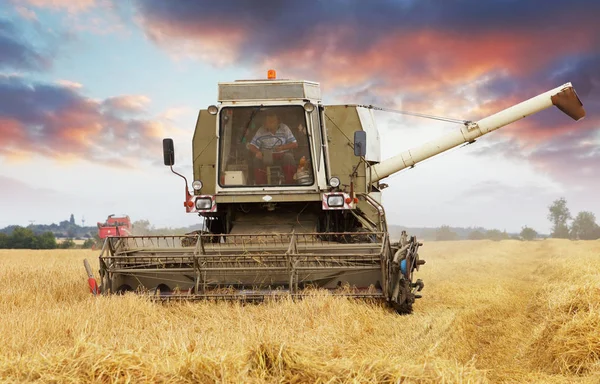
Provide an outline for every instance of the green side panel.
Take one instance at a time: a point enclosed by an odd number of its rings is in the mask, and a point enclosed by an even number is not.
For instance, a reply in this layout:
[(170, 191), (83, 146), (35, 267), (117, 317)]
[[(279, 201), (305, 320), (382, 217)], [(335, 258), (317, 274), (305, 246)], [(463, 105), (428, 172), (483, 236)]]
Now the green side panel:
[(193, 138), (193, 166), (194, 180), (201, 180), (204, 186), (199, 194), (208, 194), (215, 195), (216, 175), (217, 149), (216, 120), (216, 115), (209, 114), (207, 110), (200, 110)]
[[(330, 170), (331, 168), (331, 176), (336, 176), (340, 178), (341, 184), (350, 185), (350, 176), (355, 168), (359, 163), (359, 158), (354, 155), (354, 131), (363, 130), (357, 110), (355, 106), (336, 105), (334, 106), (325, 106), (325, 123), (328, 139)], [(354, 187), (356, 192), (366, 193), (370, 192), (367, 187), (366, 182), (366, 174), (367, 168), (364, 162), (358, 168)], [(358, 209), (365, 213), (368, 218), (374, 222), (378, 222), (378, 211), (369, 204), (361, 200), (358, 205)], [(349, 187), (344, 190), (349, 193)]]
[[(325, 124), (327, 132), (331, 176), (338, 176), (342, 184), (350, 185), (350, 176), (355, 168), (359, 163), (359, 157), (354, 156), (354, 148), (353, 143), (355, 131), (362, 130), (362, 126), (356, 108), (351, 106), (336, 105), (336, 106), (325, 106)], [(366, 179), (365, 175), (366, 169), (364, 162), (358, 168), (354, 188), (358, 192), (366, 192)], [(349, 193), (349, 187), (345, 190)]]

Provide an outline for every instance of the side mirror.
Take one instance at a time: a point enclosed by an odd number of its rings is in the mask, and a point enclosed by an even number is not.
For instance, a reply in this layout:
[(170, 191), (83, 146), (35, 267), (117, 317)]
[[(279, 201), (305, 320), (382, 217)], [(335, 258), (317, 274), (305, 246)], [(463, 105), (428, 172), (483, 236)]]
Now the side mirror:
[(164, 164), (167, 166), (173, 166), (175, 158), (174, 157), (174, 147), (173, 140), (170, 138), (166, 138), (164, 139), (163, 140), (163, 148)]
[(364, 157), (366, 154), (366, 132), (361, 130), (362, 131), (356, 131), (354, 134), (354, 155), (357, 156)]

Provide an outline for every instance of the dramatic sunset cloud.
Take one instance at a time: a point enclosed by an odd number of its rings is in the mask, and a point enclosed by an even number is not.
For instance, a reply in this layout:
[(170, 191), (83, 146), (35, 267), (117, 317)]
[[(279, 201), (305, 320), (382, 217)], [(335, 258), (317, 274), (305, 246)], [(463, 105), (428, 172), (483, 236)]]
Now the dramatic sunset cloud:
[[(465, 113), (467, 119), (482, 117), (569, 81), (573, 82), (592, 114), (597, 107), (595, 96), (587, 98), (599, 82), (600, 54), (600, 28), (596, 16), (600, 11), (600, 3), (593, 0), (545, 1), (543, 8), (533, 2), (503, 1), (464, 1), (459, 5), (448, 2), (373, 1), (367, 6), (361, 1), (324, 1), (292, 2), (266, 1), (259, 4), (241, 1), (223, 1), (207, 6), (201, 2), (140, 0), (137, 5), (145, 32), (162, 47), (177, 47), (177, 43), (194, 44), (187, 47), (207, 52), (216, 63), (244, 64), (261, 68), (276, 68), (285, 77), (300, 77), (321, 81), (325, 91), (342, 95), (341, 100), (350, 101), (349, 95), (358, 97), (353, 102), (375, 102), (404, 109), (455, 116)], [(572, 129), (595, 130), (599, 125), (588, 122), (574, 125), (552, 113), (545, 113), (519, 125), (519, 139), (539, 141)], [(501, 134), (512, 135), (509, 129)]]
[[(561, 193), (582, 205), (575, 209), (594, 209), (600, 218), (600, 206), (594, 192), (599, 187), (600, 91), (600, 1), (434, 0), (308, 0), (300, 2), (272, 0), (251, 1), (241, 0), (201, 1), (175, 0), (7, 0), (0, 7), (0, 180), (15, 193), (31, 187), (29, 179), (44, 180), (52, 192), (43, 192), (54, 205), (62, 192), (79, 188), (81, 178), (89, 184), (117, 179), (133, 197), (124, 208), (143, 216), (154, 201), (171, 201), (180, 208), (181, 183), (162, 163), (161, 138), (175, 138), (178, 170), (190, 178), (192, 165), (191, 144), (198, 110), (216, 102), (217, 82), (265, 77), (267, 69), (276, 68), (279, 78), (320, 81), (325, 103), (367, 104), (474, 121), (570, 81), (586, 107), (587, 117), (576, 123), (555, 108), (533, 115), (456, 151), (449, 152), (406, 173), (389, 177), (387, 195), (386, 209), (401, 224), (437, 225), (453, 223), (499, 225), (515, 230), (534, 214), (536, 228), (547, 231), (546, 206)], [(382, 153), (387, 157), (459, 126), (378, 111)], [(40, 158), (58, 160), (47, 162), (64, 181), (57, 183), (36, 165)], [(166, 222), (172, 217), (165, 205), (162, 213), (148, 218)], [(141, 183), (155, 195), (138, 197), (136, 188)], [(91, 199), (106, 199), (100, 192)], [(107, 214), (98, 208), (99, 220)]]
[(329, 86), (355, 83), (384, 81), (388, 85), (395, 87), (400, 84), (423, 90), (435, 88), (435, 84), (454, 84), (474, 79), (490, 71), (503, 69), (513, 74), (531, 73), (546, 66), (555, 58), (585, 52), (597, 41), (599, 28), (594, 15), (600, 11), (600, 4), (592, 0), (568, 2), (546, 1), (542, 13), (539, 6), (531, 2), (504, 1), (498, 2), (463, 1), (460, 7), (452, 2), (372, 1), (367, 6), (361, 1), (317, 1), (295, 2), (264, 1), (259, 4), (249, 2), (225, 0), (208, 6), (203, 2), (137, 0), (143, 26), (150, 36), (160, 36), (157, 40), (166, 46), (178, 41), (195, 41), (199, 50), (208, 49), (215, 54), (213, 58), (220, 61), (219, 52), (233, 61), (256, 65), (277, 64), (284, 72), (316, 76)]
[[(85, 96), (82, 83), (64, 79), (47, 82), (29, 79), (25, 74), (6, 74), (15, 71), (27, 71), (39, 73), (49, 69), (52, 59), (39, 53), (36, 46), (22, 38), (23, 30), (10, 21), (0, 19), (0, 68), (8, 71), (4, 74), (0, 73), (0, 156), (19, 161), (38, 155), (54, 159), (82, 160), (96, 162), (118, 159), (127, 159), (119, 162), (105, 162), (110, 166), (117, 164), (131, 166), (141, 159), (155, 159), (160, 150), (161, 140), (166, 133), (165, 127), (161, 119), (151, 115), (148, 109), (151, 99), (145, 95), (121, 95), (98, 99)], [(34, 5), (60, 7), (64, 3), (36, 1)]]
[[(2, 140), (0, 144), (0, 155), (15, 151), (46, 156), (51, 158), (69, 156), (92, 161), (113, 160), (123, 158), (131, 159), (148, 157), (154, 159), (160, 151), (161, 139), (165, 133), (161, 123), (138, 115), (143, 114), (145, 105), (151, 100), (145, 96), (120, 96), (98, 101), (87, 98), (72, 87), (54, 84), (30, 83), (20, 77), (0, 77), (0, 116)], [(133, 113), (136, 117), (127, 118)]]

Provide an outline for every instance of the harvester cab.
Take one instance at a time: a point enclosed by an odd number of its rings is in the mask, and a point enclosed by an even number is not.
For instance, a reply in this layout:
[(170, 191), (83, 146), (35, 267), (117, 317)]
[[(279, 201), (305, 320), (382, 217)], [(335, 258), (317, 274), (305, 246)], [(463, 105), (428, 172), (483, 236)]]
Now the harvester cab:
[(554, 105), (577, 121), (586, 114), (570, 82), (477, 122), (461, 121), (460, 128), (438, 139), (383, 161), (380, 155), (380, 142), (373, 111), (381, 108), (357, 105), (323, 105), (319, 83), (277, 79), (273, 70), (266, 79), (218, 83), (218, 103), (199, 112), (192, 143), (194, 180), (189, 191), (186, 178), (174, 171), (174, 148), (172, 139), (163, 140), (164, 163), (185, 180), (184, 211), (202, 216), (205, 229), (191, 234), (176, 236), (137, 236), (107, 239), (100, 257), (101, 292), (145, 291), (161, 298), (259, 300), (280, 295), (304, 296), (312, 287), (331, 290), (332, 294), (384, 300), (399, 313), (409, 313), (416, 298), (420, 297), (424, 283), (414, 275), (425, 261), (419, 258), (420, 241), (404, 232), (398, 242), (390, 239), (385, 211), (382, 205), (382, 179), (403, 169), (525, 117)]

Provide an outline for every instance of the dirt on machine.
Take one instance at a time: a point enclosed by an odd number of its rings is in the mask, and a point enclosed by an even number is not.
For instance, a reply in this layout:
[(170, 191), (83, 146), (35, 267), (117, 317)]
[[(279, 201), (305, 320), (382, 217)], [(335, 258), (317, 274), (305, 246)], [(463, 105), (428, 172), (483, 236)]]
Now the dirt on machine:
[(404, 232), (398, 241), (391, 240), (382, 197), (385, 178), (457, 146), (473, 143), (479, 137), (554, 105), (577, 122), (585, 116), (583, 105), (569, 82), (478, 121), (456, 120), (458, 127), (445, 135), (387, 159), (381, 159), (380, 138), (375, 121), (374, 110), (411, 114), (406, 112), (358, 104), (326, 105), (322, 102), (320, 84), (312, 81), (276, 79), (274, 71), (269, 71), (267, 79), (231, 81), (218, 84), (218, 103), (199, 111), (193, 138), (193, 180), (190, 191), (187, 179), (173, 169), (175, 156), (172, 138), (163, 139), (164, 164), (185, 181), (183, 208), (189, 214), (199, 215), (204, 224), (203, 230), (188, 234), (163, 236), (110, 236), (106, 238), (99, 259), (99, 287), (87, 260), (85, 264), (94, 294), (119, 294), (130, 291), (166, 300), (181, 299), (191, 300), (210, 299), (257, 301), (283, 296), (302, 297), (313, 289), (329, 290), (330, 294), (381, 300), (401, 314), (411, 313), (415, 300), (423, 295), (424, 282), (416, 276), (425, 261), (419, 257), (420, 241)]

